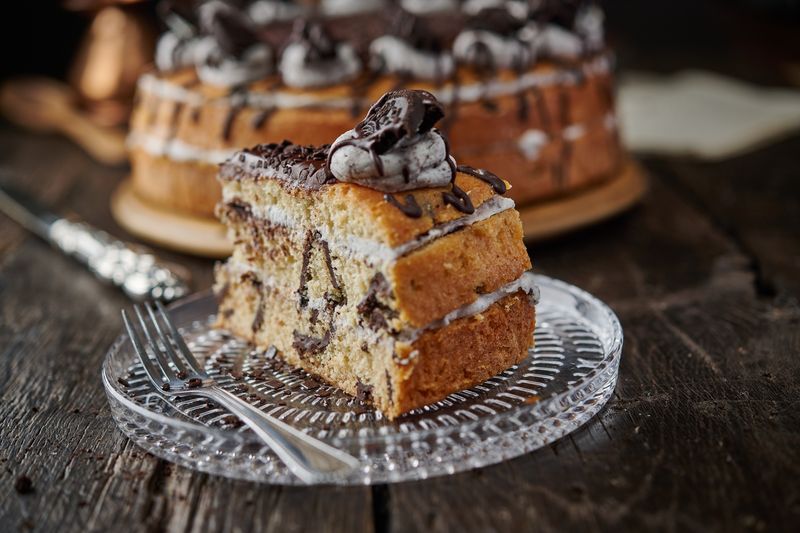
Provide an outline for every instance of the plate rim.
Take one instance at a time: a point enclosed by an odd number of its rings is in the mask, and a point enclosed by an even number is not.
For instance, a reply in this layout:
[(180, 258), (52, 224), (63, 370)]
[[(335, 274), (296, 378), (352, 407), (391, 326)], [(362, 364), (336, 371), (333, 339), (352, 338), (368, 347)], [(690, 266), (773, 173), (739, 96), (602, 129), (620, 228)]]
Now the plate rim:
[[(522, 412), (540, 410), (548, 414), (547, 406), (558, 405), (563, 398), (590, 387), (602, 372), (606, 370), (611, 363), (620, 361), (624, 338), (620, 321), (616, 314), (607, 304), (587, 291), (561, 280), (540, 274), (535, 274), (538, 286), (542, 280), (546, 284), (560, 288), (573, 296), (577, 295), (595, 305), (609, 321), (614, 333), (610, 340), (610, 345), (603, 360), (572, 387), (564, 391), (550, 395), (532, 404), (520, 404), (509, 410), (499, 412), (474, 420), (463, 421), (455, 426), (465, 432), (475, 425), (490, 423), (498, 419), (517, 415)], [(256, 436), (223, 429), (177, 418), (153, 411), (138, 403), (133, 401), (113, 384), (107, 370), (107, 362), (112, 353), (116, 353), (129, 338), (123, 331), (108, 348), (101, 364), (101, 379), (106, 393), (132, 411), (139, 415), (185, 431), (202, 431), (220, 438), (240, 437), (243, 442), (261, 442)], [(379, 431), (369, 435), (353, 435), (345, 437), (339, 437), (334, 434), (320, 439), (335, 445), (348, 444), (366, 445), (376, 442), (393, 444), (413, 436), (415, 441), (444, 432), (451, 428), (438, 427), (416, 430), (412, 433), (383, 433)], [(209, 289), (189, 295), (166, 306), (168, 310), (214, 296)]]

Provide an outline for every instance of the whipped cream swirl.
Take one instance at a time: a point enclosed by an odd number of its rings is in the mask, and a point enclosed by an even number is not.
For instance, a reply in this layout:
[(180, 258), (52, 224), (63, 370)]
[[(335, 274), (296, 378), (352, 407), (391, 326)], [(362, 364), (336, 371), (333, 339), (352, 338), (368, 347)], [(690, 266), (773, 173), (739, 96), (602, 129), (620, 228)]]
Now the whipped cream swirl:
[(450, 77), (455, 69), (455, 62), (451, 53), (442, 47), (440, 40), (430, 32), (423, 20), (408, 12), (399, 10), (393, 20), (388, 34), (374, 40), (369, 48), (371, 66), (375, 71), (410, 76), (418, 79), (439, 80)]
[(221, 86), (236, 86), (265, 77), (272, 72), (272, 49), (257, 36), (250, 20), (242, 13), (235, 8), (218, 0), (214, 0), (201, 6), (200, 11), (201, 26), (210, 35), (201, 40), (197, 46), (197, 74), (205, 83)]
[(246, 7), (248, 16), (258, 25), (266, 25), (274, 22), (291, 20), (303, 14), (303, 8), (291, 0), (256, 0)]
[(354, 183), (389, 193), (428, 187), (445, 186), (451, 182), (455, 173), (455, 164), (449, 153), (448, 145), (438, 130), (433, 127), (444, 115), (443, 107), (430, 92), (418, 90), (396, 90), (386, 94), (371, 107), (364, 120), (353, 129), (341, 135), (330, 148), (327, 162), (329, 170), (337, 180)]
[(453, 44), (453, 50), (455, 57), (464, 63), (488, 69), (505, 68), (523, 69), (532, 63), (535, 58), (535, 49), (519, 37), (519, 32), (525, 28), (525, 21), (512, 14), (506, 7), (486, 7), (467, 22), (467, 27), (458, 35)]
[(290, 87), (309, 88), (330, 85), (350, 80), (357, 76), (361, 70), (361, 63), (353, 47), (347, 43), (337, 43), (332, 40), (320, 23), (301, 20), (296, 25), (292, 37), (283, 52), (279, 68), (284, 82)]
[(160, 16), (169, 29), (159, 39), (156, 46), (155, 57), (156, 67), (161, 71), (169, 71), (196, 65), (197, 45), (199, 40), (197, 27), (191, 13), (185, 13), (169, 2), (159, 4)]

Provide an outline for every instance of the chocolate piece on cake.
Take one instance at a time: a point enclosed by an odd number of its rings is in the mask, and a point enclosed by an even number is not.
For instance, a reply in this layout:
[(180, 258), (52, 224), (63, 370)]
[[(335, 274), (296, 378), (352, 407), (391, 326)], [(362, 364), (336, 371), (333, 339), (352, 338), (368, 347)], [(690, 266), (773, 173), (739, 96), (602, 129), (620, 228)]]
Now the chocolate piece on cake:
[(216, 270), (216, 285), (220, 290), (219, 325), (263, 348), (275, 345), (281, 358), (373, 405), (390, 419), (479, 383), (523, 360), (533, 342), (535, 289), (515, 203), (504, 195), (508, 184), (490, 172), (456, 165), (436, 124), (443, 111), (431, 93), (401, 90), (384, 95), (356, 128), (340, 136), (331, 147), (303, 147), (287, 142), (263, 145), (239, 152), (221, 166), (219, 176), (224, 194), (217, 213), (228, 226), (235, 244), (232, 257)]

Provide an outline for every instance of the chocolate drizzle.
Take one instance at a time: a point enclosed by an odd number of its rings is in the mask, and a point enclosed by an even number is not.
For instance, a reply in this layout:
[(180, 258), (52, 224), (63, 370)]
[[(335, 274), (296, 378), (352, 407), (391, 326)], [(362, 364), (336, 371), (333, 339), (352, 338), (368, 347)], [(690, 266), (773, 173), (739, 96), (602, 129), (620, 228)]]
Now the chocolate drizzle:
[(418, 50), (425, 51), (435, 54), (440, 54), (443, 48), (441, 39), (433, 32), (429, 29), (427, 24), (422, 18), (402, 9), (397, 9), (389, 24), (387, 34), (392, 35), (406, 42), (413, 48)]
[(443, 201), (447, 204), (451, 205), (459, 211), (466, 214), (474, 214), (475, 208), (468, 194), (453, 181), (451, 191), (442, 193)]
[(234, 57), (241, 58), (245, 51), (252, 45), (261, 41), (249, 23), (247, 18), (233, 6), (222, 4), (207, 15), (200, 18), (205, 31), (212, 35), (225, 53)]
[(384, 200), (399, 209), (402, 213), (411, 218), (420, 218), (422, 215), (422, 210), (421, 208), (412, 194), (406, 194), (405, 199), (405, 204), (404, 204), (397, 200), (393, 194), (384, 194)]
[(337, 143), (329, 150), (326, 167), (330, 172), (330, 162), (333, 155), (337, 150), (345, 146), (356, 146), (369, 151), (379, 177), (384, 175), (384, 168), (380, 156), (390, 150), (402, 139), (409, 136), (427, 133), (444, 115), (444, 109), (435, 97), (427, 91), (403, 89), (386, 93), (369, 110), (366, 117), (354, 128), (355, 136)]
[(319, 21), (307, 19), (300, 19), (295, 22), (294, 28), (289, 40), (288, 44), (301, 43), (305, 48), (304, 63), (308, 65), (337, 59), (336, 44), (330, 36), (323, 25)]
[(293, 341), (292, 345), (301, 357), (306, 357), (310, 355), (316, 355), (324, 351), (330, 342), (331, 337), (331, 333), (329, 329), (322, 337), (316, 337), (301, 333), (296, 330), (293, 333)]
[(257, 112), (252, 118), (251, 127), (255, 130), (261, 129), (270, 117), (275, 111), (275, 108), (269, 108)]
[(368, 288), (367, 293), (357, 306), (357, 311), (362, 318), (361, 322), (366, 321), (366, 325), (373, 330), (377, 331), (389, 328), (388, 320), (397, 317), (397, 312), (383, 301), (393, 298), (391, 287), (383, 274), (379, 272), (371, 280)]
[(373, 395), (373, 386), (365, 384), (359, 380), (357, 380), (356, 387), (356, 398), (360, 401), (367, 404), (372, 403)]
[(300, 278), (299, 287), (297, 291), (299, 306), (302, 309), (308, 306), (307, 284), (309, 280), (309, 265), (315, 236), (313, 231), (308, 230), (306, 234), (302, 255), (301, 275)]
[(505, 194), (507, 191), (506, 183), (496, 175), (484, 169), (479, 169), (466, 165), (458, 165), (458, 171), (475, 177), (489, 184), (497, 194)]
[(225, 141), (229, 141), (231, 136), (233, 124), (240, 111), (242, 110), (246, 102), (246, 87), (238, 86), (232, 89), (229, 96), (230, 100), (230, 106), (223, 124), (222, 136)]
[[(303, 249), (300, 282), (297, 292), (298, 298), (298, 307), (301, 312), (309, 306), (308, 290), (308, 283), (311, 277), (310, 270), (310, 262), (315, 243), (319, 243), (332, 289), (324, 295), (327, 303), (328, 323), (327, 328), (321, 336), (312, 335), (295, 330), (293, 334), (293, 346), (301, 357), (318, 354), (324, 351), (327, 347), (335, 330), (334, 321), (334, 315), (336, 308), (346, 303), (346, 297), (340, 282), (337, 278), (333, 265), (328, 243), (322, 239), (319, 233), (309, 230), (306, 235)], [(320, 310), (314, 307), (310, 312), (308, 321), (313, 327), (320, 319)]]

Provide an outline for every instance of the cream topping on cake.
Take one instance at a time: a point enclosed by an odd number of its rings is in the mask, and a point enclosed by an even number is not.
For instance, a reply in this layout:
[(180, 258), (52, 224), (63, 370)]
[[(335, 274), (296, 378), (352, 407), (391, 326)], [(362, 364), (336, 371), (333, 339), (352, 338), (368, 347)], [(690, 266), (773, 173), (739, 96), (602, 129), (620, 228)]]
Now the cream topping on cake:
[(343, 16), (374, 11), (386, 6), (388, 0), (322, 0), (320, 8), (323, 13), (330, 16)]
[(401, 3), (402, 8), (409, 12), (419, 15), (424, 14), (455, 10), (458, 8), (458, 0), (402, 0)]
[(371, 107), (364, 120), (353, 129), (343, 134), (333, 143), (328, 156), (328, 165), (331, 173), (340, 181), (350, 182), (390, 193), (428, 187), (439, 187), (449, 185), (455, 174), (455, 166), (449, 155), (448, 146), (441, 133), (434, 128), (435, 123), (444, 116), (443, 108), (432, 94), (425, 91), (397, 90), (386, 94)]
[(272, 50), (268, 44), (260, 40), (253, 28), (250, 20), (233, 7), (218, 0), (213, 0), (201, 6), (200, 11), (201, 24), (204, 30), (210, 34), (197, 43), (196, 56), (198, 78), (207, 83), (220, 86), (234, 86), (265, 77), (273, 71), (273, 63)]
[[(405, 83), (411, 79), (430, 80), (441, 83), (455, 80), (458, 64), (522, 69), (531, 65), (540, 57), (573, 61), (603, 50), (603, 13), (593, 2), (541, 2), (532, 4), (522, 1), (470, 0), (459, 9), (454, 0), (408, 0), (385, 13), (375, 13), (375, 9), (389, 5), (382, 0), (331, 0), (314, 7), (278, 0), (260, 0), (241, 6), (235, 3), (212, 0), (199, 5), (200, 24), (174, 24), (169, 22), (172, 14), (163, 15), (170, 30), (158, 41), (156, 63), (160, 70), (169, 71), (194, 65), (202, 82), (220, 86), (239, 86), (270, 76), (277, 68), (288, 87), (311, 88), (336, 85), (354, 78), (365, 66), (373, 74), (395, 74)], [(316, 16), (319, 24), (335, 35), (353, 35), (335, 46), (335, 53), (328, 62), (307, 62), (308, 43), (297, 43), (288, 28), (293, 18)], [(502, 13), (512, 24), (498, 27), (491, 12)], [(278, 49), (285, 51), (277, 61), (273, 51)]]
[(515, 16), (504, 7), (490, 7), (482, 10), (468, 21), (465, 29), (458, 35), (453, 44), (453, 53), (461, 62), (489, 69), (506, 68), (522, 69), (530, 65), (535, 57), (535, 49), (531, 44), (520, 38), (518, 34), (525, 26), (525, 21)]
[(420, 79), (441, 80), (451, 77), (455, 70), (455, 61), (450, 51), (444, 48), (439, 40), (429, 29), (423, 19), (403, 10), (398, 10), (393, 19), (387, 34), (372, 41), (369, 48), (371, 66), (375, 71), (408, 76)]
[(265, 25), (274, 22), (291, 20), (303, 14), (303, 8), (291, 0), (256, 0), (247, 7), (246, 11), (250, 18), (258, 25)]
[(302, 88), (318, 87), (347, 81), (357, 76), (361, 69), (361, 63), (353, 47), (347, 43), (333, 41), (321, 24), (300, 19), (296, 24), (291, 40), (283, 52), (279, 69), (284, 81), (288, 86)]
[(158, 40), (155, 52), (155, 62), (158, 69), (164, 71), (169, 71), (196, 65), (197, 55), (198, 31), (195, 23), (192, 19), (191, 14), (183, 13), (170, 3), (164, 3), (159, 5), (161, 16), (168, 29)]

